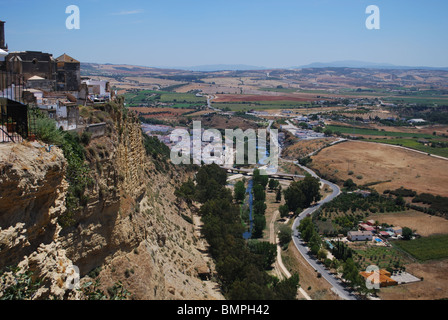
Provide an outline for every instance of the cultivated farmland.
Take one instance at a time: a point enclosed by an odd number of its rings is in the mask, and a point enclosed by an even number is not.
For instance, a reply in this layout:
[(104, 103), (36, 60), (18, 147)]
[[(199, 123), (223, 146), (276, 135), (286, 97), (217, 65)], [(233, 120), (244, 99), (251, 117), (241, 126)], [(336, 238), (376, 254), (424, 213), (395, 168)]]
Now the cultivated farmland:
[(410, 241), (400, 241), (394, 242), (394, 245), (410, 254), (420, 261), (424, 261), (440, 259), (448, 258), (448, 235), (438, 235), (429, 237), (425, 238), (422, 238)]

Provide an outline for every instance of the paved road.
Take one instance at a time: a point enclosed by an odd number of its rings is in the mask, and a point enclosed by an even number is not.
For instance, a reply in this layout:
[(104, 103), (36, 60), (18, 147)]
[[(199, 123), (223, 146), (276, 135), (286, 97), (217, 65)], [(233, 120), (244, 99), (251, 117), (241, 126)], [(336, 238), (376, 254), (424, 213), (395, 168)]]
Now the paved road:
[(309, 249), (300, 238), (297, 228), (303, 219), (317, 211), (323, 204), (330, 202), (340, 195), (341, 192), (338, 186), (317, 176), (313, 171), (308, 168), (301, 166), (295, 161), (294, 163), (310, 174), (314, 177), (319, 179), (323, 183), (329, 185), (334, 192), (316, 205), (303, 211), (295, 221), (293, 225), (293, 240), (296, 247), (308, 263), (319, 273), (333, 286), (332, 290), (342, 298), (346, 300), (357, 300), (356, 296), (352, 295), (346, 287), (337, 279), (319, 262), (309, 254)]

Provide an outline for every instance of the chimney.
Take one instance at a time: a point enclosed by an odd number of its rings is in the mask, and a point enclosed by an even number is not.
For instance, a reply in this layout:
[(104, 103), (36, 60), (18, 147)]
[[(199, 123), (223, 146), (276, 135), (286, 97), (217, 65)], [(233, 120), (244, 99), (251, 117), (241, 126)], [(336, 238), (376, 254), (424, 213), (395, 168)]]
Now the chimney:
[(5, 22), (4, 21), (0, 21), (0, 49), (5, 50), (7, 50), (8, 49), (6, 44), (5, 43), (5, 33), (4, 26)]

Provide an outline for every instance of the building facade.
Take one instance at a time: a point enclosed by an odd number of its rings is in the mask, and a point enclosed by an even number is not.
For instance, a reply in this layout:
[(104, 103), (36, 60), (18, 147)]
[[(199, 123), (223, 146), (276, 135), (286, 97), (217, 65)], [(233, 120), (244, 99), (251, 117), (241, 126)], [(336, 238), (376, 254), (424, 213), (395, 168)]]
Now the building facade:
[(348, 234), (347, 238), (351, 241), (372, 241), (373, 239), (373, 233), (370, 231), (349, 231)]
[(79, 91), (81, 83), (80, 69), (80, 62), (66, 54), (64, 54), (56, 59), (57, 65), (57, 91)]

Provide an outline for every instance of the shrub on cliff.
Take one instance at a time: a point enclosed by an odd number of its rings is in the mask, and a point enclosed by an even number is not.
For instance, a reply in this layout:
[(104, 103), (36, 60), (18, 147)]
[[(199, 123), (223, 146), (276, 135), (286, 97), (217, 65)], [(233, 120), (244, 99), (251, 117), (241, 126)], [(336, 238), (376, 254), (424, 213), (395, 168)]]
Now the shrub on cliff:
[(35, 119), (36, 131), (36, 135), (38, 139), (48, 144), (60, 145), (64, 142), (63, 133), (57, 129), (55, 121), (49, 118), (45, 117)]

